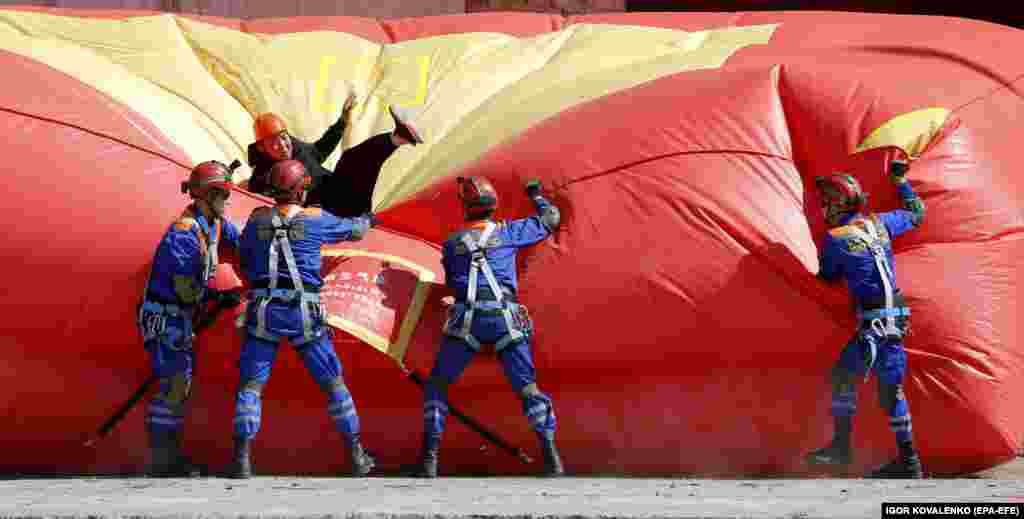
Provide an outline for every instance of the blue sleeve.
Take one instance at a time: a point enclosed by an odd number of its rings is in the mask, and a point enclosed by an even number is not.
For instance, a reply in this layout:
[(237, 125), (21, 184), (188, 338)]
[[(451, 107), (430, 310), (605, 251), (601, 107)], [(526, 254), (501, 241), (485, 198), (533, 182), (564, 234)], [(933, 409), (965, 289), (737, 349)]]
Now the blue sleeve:
[(903, 209), (899, 209), (892, 211), (877, 214), (886, 227), (890, 236), (894, 238), (914, 228), (913, 219), (913, 213)]
[(326, 211), (322, 211), (320, 219), (322, 223), (322, 230), (325, 243), (338, 243), (344, 241), (359, 241), (365, 236), (370, 227), (370, 217), (364, 216), (349, 218), (340, 218)]
[(443, 244), (441, 262), (445, 276), (445, 284), (447, 285), (453, 277), (451, 270), (450, 260), (452, 256), (452, 243), (447, 241)]
[(175, 275), (184, 275), (198, 279), (203, 268), (202, 256), (198, 238), (193, 231), (174, 231), (168, 235), (168, 241), (171, 263), (170, 268)]
[(237, 226), (236, 226), (229, 220), (225, 218), (222, 220), (223, 224), (221, 243), (225, 244), (232, 248), (239, 248), (240, 234)]
[(827, 232), (820, 260), (820, 269), (818, 273), (818, 277), (827, 281), (836, 281), (844, 274), (840, 251), (841, 243)]
[(559, 210), (544, 197), (539, 195), (532, 198), (538, 213), (530, 218), (513, 220), (506, 222), (506, 236), (511, 244), (517, 248), (531, 245), (541, 241), (551, 235), (552, 231), (558, 227), (560, 219)]
[(923, 221), (925, 213), (925, 207), (923, 202), (913, 190), (908, 181), (897, 184), (897, 189), (904, 208), (879, 214), (891, 237), (896, 237), (920, 225)]
[(252, 261), (255, 227), (251, 222), (247, 222), (243, 230), (239, 239), (239, 255), (240, 265), (246, 277), (250, 275), (248, 268), (248, 262)]
[(200, 286), (199, 280), (204, 266), (198, 238), (193, 231), (173, 230), (166, 235), (162, 254), (158, 256), (157, 267), (169, 276), (172, 288), (181, 303), (188, 304), (197, 303), (204, 287)]
[(539, 216), (535, 216), (523, 219), (511, 220), (504, 223), (509, 244), (517, 248), (525, 247), (539, 242), (551, 235), (550, 231), (542, 224)]

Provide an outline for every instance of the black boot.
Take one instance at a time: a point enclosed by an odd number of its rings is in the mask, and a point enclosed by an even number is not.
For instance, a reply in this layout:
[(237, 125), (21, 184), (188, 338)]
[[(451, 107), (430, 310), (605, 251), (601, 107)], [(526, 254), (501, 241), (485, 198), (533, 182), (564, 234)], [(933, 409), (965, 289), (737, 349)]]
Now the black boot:
[(352, 463), (352, 475), (355, 477), (363, 477), (369, 474), (375, 466), (375, 459), (362, 445), (357, 435), (350, 442), (349, 450)]
[(545, 470), (544, 475), (548, 477), (559, 477), (563, 476), (565, 472), (555, 441), (553, 432), (549, 433), (542, 433), (538, 434), (541, 444), (545, 466)]
[(844, 466), (850, 465), (853, 459), (852, 452), (848, 442), (835, 437), (830, 445), (821, 449), (808, 453), (806, 457), (806, 462), (811, 465), (821, 465)]
[(412, 117), (408, 110), (391, 105), (389, 108), (390, 115), (392, 116), (395, 126), (394, 133), (405, 139), (414, 145), (424, 142), (420, 133), (411, 121)]
[(834, 436), (830, 445), (824, 448), (811, 452), (806, 455), (806, 462), (811, 465), (849, 466), (853, 460), (852, 451), (850, 447), (850, 441), (852, 429), (852, 416), (834, 416)]
[(415, 477), (426, 478), (438, 478), (438, 465), (440, 438), (434, 438), (427, 434), (424, 434), (422, 448), (420, 464), (415, 474)]
[(172, 444), (172, 436), (165, 432), (149, 431), (150, 455), (150, 462), (146, 470), (147, 477), (172, 477), (169, 475), (174, 456)]
[(204, 472), (203, 468), (194, 464), (190, 458), (183, 453), (182, 446), (182, 431), (176, 431), (169, 434), (170, 450), (168, 473), (168, 477), (180, 477), (189, 478), (200, 477)]
[(240, 479), (252, 478), (252, 468), (250, 455), (251, 451), (251, 440), (235, 437), (234, 440), (234, 451), (232, 464), (227, 476), (231, 478)]
[(866, 477), (878, 479), (923, 479), (923, 468), (918, 454), (911, 442), (904, 442), (899, 445), (900, 452), (898, 457), (894, 460), (871, 473)]

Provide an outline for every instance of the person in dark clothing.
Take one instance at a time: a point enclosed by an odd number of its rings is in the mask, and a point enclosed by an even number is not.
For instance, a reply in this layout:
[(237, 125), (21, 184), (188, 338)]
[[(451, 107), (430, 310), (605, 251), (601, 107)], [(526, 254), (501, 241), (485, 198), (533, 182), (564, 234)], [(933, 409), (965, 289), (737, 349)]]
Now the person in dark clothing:
[(343, 152), (333, 172), (322, 165), (341, 141), (355, 99), (354, 95), (349, 97), (343, 108), (341, 117), (313, 144), (296, 138), (288, 133), (287, 126), (279, 116), (270, 112), (259, 115), (254, 122), (255, 142), (248, 146), (248, 162), (253, 172), (247, 188), (253, 192), (266, 195), (269, 191), (268, 175), (271, 167), (279, 161), (294, 159), (302, 163), (311, 179), (310, 190), (304, 206), (319, 206), (340, 217), (355, 217), (371, 211), (372, 195), (383, 163), (402, 145), (423, 143), (420, 134), (410, 121), (410, 117), (403, 109), (391, 106), (389, 111), (395, 123), (395, 130), (377, 135)]

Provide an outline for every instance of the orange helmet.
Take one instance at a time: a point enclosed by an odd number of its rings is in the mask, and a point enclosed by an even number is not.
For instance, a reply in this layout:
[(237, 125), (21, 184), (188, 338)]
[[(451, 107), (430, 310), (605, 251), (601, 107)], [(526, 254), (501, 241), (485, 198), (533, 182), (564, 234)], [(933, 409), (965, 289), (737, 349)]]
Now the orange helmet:
[(287, 130), (285, 123), (280, 117), (273, 113), (262, 113), (254, 120), (253, 127), (256, 141), (260, 141), (268, 137), (277, 135)]
[(305, 168), (301, 162), (296, 160), (286, 160), (275, 163), (271, 168), (269, 174), (270, 196), (279, 202), (288, 202), (299, 201), (303, 192), (309, 187), (311, 179), (306, 173)]

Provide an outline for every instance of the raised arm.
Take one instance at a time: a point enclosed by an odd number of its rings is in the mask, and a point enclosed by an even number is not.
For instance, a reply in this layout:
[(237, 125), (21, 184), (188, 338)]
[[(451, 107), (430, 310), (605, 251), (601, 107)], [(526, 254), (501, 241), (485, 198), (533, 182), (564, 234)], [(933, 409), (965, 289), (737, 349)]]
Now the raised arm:
[(340, 143), (344, 133), (351, 110), (355, 102), (354, 94), (348, 97), (342, 111), (341, 115), (337, 121), (329, 127), (321, 137), (314, 145), (317, 151), (318, 158), (321, 163), (325, 161)]
[(893, 160), (890, 166), (890, 179), (896, 187), (902, 202), (903, 209), (886, 212), (880, 215), (892, 237), (897, 236), (921, 225), (924, 219), (926, 210), (923, 200), (915, 193), (906, 177), (910, 167), (908, 162), (901, 160)]

